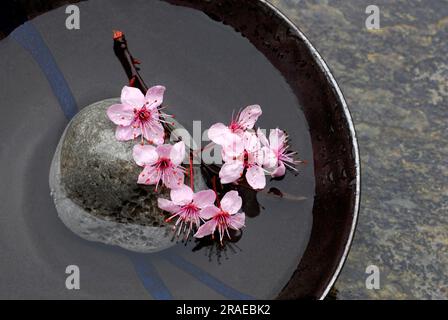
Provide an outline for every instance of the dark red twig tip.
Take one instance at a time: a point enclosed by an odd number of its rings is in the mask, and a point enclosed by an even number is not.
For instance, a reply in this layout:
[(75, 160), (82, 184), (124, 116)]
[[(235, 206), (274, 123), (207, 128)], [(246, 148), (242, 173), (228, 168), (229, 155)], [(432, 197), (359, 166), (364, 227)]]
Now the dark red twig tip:
[(189, 160), (190, 169), (189, 167), (190, 173), (190, 186), (193, 191), (194, 191), (194, 185), (193, 168), (192, 158), (192, 154), (190, 151)]
[(113, 39), (115, 40), (121, 38), (123, 36), (123, 32), (118, 30), (113, 30)]

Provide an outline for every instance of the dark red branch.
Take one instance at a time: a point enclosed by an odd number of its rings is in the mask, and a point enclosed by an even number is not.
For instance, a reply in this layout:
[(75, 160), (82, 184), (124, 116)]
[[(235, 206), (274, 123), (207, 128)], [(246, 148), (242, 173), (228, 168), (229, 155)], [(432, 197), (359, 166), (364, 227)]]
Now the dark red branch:
[[(129, 86), (135, 87), (141, 90), (143, 94), (146, 94), (148, 87), (139, 73), (139, 69), (140, 61), (133, 57), (128, 48), (128, 45), (124, 33), (120, 31), (114, 31), (113, 33), (114, 47), (113, 45), (114, 52), (122, 65), (129, 81)], [(219, 166), (215, 165), (207, 165), (201, 160), (201, 164), (208, 172), (207, 176), (209, 176), (213, 178), (215, 194), (219, 192), (216, 187), (216, 180), (219, 170)], [(174, 129), (167, 121), (163, 125), (166, 134), (171, 134)], [(194, 155), (193, 150), (188, 150), (191, 163)], [(190, 165), (190, 178), (193, 179), (193, 172), (192, 163)], [(191, 180), (192, 189), (193, 187), (193, 181)]]
[(124, 69), (129, 81), (129, 86), (135, 87), (141, 90), (145, 94), (147, 93), (148, 87), (138, 72), (139, 70), (137, 66), (141, 63), (135, 58), (131, 54), (128, 48), (127, 42), (124, 33), (120, 31), (114, 31), (113, 37), (114, 41), (114, 45), (113, 49), (115, 54), (121, 63)]
[[(121, 63), (124, 69), (129, 81), (129, 86), (137, 88), (144, 94), (148, 91), (148, 87), (139, 73), (139, 69), (140, 61), (133, 57), (128, 48), (127, 42), (124, 33), (121, 31), (114, 30), (113, 33), (114, 47), (113, 45), (114, 52), (117, 57)], [(166, 134), (170, 134), (174, 130), (171, 126), (166, 123), (162, 123)]]

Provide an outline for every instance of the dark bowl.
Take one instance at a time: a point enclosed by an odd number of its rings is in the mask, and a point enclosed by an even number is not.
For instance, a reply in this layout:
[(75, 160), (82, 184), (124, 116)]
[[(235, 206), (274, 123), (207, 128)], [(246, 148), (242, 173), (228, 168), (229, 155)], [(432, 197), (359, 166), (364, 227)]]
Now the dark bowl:
[[(1, 65), (6, 71), (3, 77), (13, 77), (5, 82), (4, 100), (0, 109), (4, 126), (3, 142), (6, 150), (11, 150), (10, 155), (0, 152), (2, 182), (11, 179), (11, 183), (2, 187), (4, 218), (18, 231), (2, 233), (1, 240), (11, 243), (23, 235), (16, 247), (9, 246), (5, 254), (11, 258), (3, 260), (6, 275), (22, 271), (16, 269), (27, 264), (20, 261), (24, 256), (42, 261), (59, 257), (48, 267), (56, 270), (66, 263), (64, 250), (50, 237), (41, 237), (51, 228), (75, 253), (78, 247), (88, 250), (91, 258), (100, 264), (106, 260), (100, 258), (107, 250), (100, 253), (87, 244), (76, 242), (57, 219), (52, 201), (48, 196), (48, 170), (52, 155), (68, 118), (76, 112), (76, 104), (83, 106), (115, 95), (126, 79), (119, 63), (113, 56), (111, 38), (104, 39), (111, 29), (98, 31), (98, 35), (73, 31), (57, 30), (46, 38), (69, 85), (58, 72), (56, 63), (47, 63), (47, 56), (51, 56), (32, 27), (28, 25), (12, 35), (12, 39), (5, 39), (6, 45), (0, 48), (9, 54), (12, 67), (6, 63)], [(313, 180), (312, 224), (310, 237), (290, 279), (280, 292), (276, 289), (277, 299), (324, 299), (336, 280), (347, 257), (356, 226), (360, 196), (360, 169), (358, 148), (351, 116), (341, 91), (323, 59), (299, 29), (284, 15), (265, 0), (165, 0), (171, 4), (192, 8), (203, 12), (211, 18), (231, 27), (245, 37), (270, 63), (289, 86), (285, 91), (295, 97), (304, 115), (311, 142), (309, 158), (312, 162), (307, 173)], [(164, 80), (175, 83), (177, 75), (164, 77), (163, 72), (171, 68), (182, 77), (193, 71), (183, 62), (203, 59), (208, 55), (195, 48), (194, 55), (186, 49), (185, 60), (166, 49), (158, 58), (167, 59), (161, 63), (150, 62), (152, 70), (148, 71), (148, 61), (155, 56), (150, 52), (141, 65), (147, 78), (154, 77), (150, 82)], [(60, 5), (74, 1), (22, 1), (23, 7), (11, 7), (9, 16), (4, 19), (0, 35), (4, 36), (25, 21)], [(202, 114), (201, 101), (189, 100), (172, 90), (173, 101), (193, 106), (192, 116), (213, 117), (214, 113), (231, 114), (230, 110), (220, 110)], [(63, 24), (65, 16), (50, 15), (38, 22), (40, 28), (50, 30), (55, 22)], [(32, 85), (41, 89), (28, 92), (29, 97), (22, 95), (21, 85)], [(21, 118), (29, 124), (20, 132), (13, 122)], [(153, 41), (160, 41), (163, 25), (151, 34)], [(135, 40), (130, 46), (140, 53), (148, 51)], [(93, 46), (102, 56), (88, 55), (86, 50)], [(36, 63), (31, 62), (17, 43), (30, 52)], [(174, 47), (184, 39), (180, 36), (166, 45)], [(33, 256), (18, 251), (34, 248)], [(203, 85), (219, 95), (219, 88)], [(33, 101), (40, 101), (42, 110), (36, 109)], [(276, 119), (275, 109), (265, 114)], [(63, 100), (70, 94), (70, 86), (75, 98)], [(41, 80), (45, 76), (50, 82), (50, 87)], [(67, 44), (66, 39), (71, 38), (76, 45)], [(232, 61), (223, 54), (222, 58), (232, 65)], [(252, 95), (257, 98), (257, 89), (255, 85)], [(207, 45), (207, 39), (203, 39), (197, 43)], [(175, 34), (176, 28), (172, 27), (167, 32)], [(21, 69), (24, 62), (28, 63), (28, 69)], [(180, 110), (188, 118), (190, 111)], [(74, 59), (84, 54), (90, 58)], [(11, 68), (17, 68), (22, 71), (12, 73)], [(60, 105), (70, 105), (61, 112)], [(238, 98), (245, 102), (244, 92)], [(269, 94), (263, 93), (269, 105)], [(18, 161), (10, 161), (10, 156), (15, 156)], [(89, 73), (89, 77), (83, 77), (82, 71)], [(200, 79), (191, 79), (201, 86)], [(19, 142), (23, 149), (14, 148)], [(33, 287), (29, 284), (28, 291), (33, 292)], [(140, 29), (135, 27), (135, 38)], [(212, 63), (203, 68), (214, 68)], [(40, 73), (37, 64), (45, 71)], [(133, 41), (132, 33), (127, 40)], [(37, 288), (39, 279), (34, 279)], [(158, 13), (163, 19), (165, 13)], [(57, 100), (50, 94), (52, 90)], [(31, 176), (33, 183), (28, 183)], [(23, 220), (26, 226), (22, 229)]]
[(358, 147), (353, 122), (343, 94), (325, 62), (303, 33), (282, 13), (268, 1), (234, 0), (200, 1), (167, 0), (171, 3), (191, 7), (204, 12), (213, 19), (229, 25), (241, 33), (266, 56), (269, 60), (285, 77), (301, 103), (308, 123), (312, 142), (316, 185), (313, 212), (313, 222), (311, 236), (305, 252), (296, 270), (288, 283), (278, 295), (278, 299), (324, 299), (337, 279), (347, 257), (356, 227), (360, 197), (360, 165)]

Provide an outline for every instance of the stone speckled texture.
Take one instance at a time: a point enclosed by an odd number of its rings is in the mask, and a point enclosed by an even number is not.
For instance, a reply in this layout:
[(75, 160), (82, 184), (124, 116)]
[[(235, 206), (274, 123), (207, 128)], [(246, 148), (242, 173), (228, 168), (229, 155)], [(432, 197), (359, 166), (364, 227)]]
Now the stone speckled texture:
[[(270, 0), (304, 32), (329, 65), (346, 98), (354, 120), (360, 148), (362, 169), (362, 195), (359, 222), (353, 245), (344, 268), (329, 297), (340, 299), (448, 299), (448, 128), (448, 1), (383, 1), (375, 1), (381, 12), (381, 30), (370, 31), (365, 28), (366, 8), (372, 1), (338, 0), (307, 1), (303, 0)], [(366, 266), (376, 264), (381, 271), (381, 286), (379, 290), (367, 290), (365, 286)]]
[(68, 228), (80, 237), (90, 241), (96, 241), (138, 252), (153, 252), (163, 250), (174, 245), (171, 225), (166, 223), (162, 212), (157, 206), (157, 197), (161, 195), (168, 199), (169, 193), (165, 188), (156, 193), (153, 186), (137, 185), (136, 180), (140, 170), (132, 158), (132, 151), (135, 141), (121, 142), (115, 139), (115, 125), (107, 118), (106, 109), (111, 105), (119, 102), (119, 99), (110, 99), (95, 103), (85, 108), (75, 116), (65, 129), (54, 155), (50, 171), (49, 182), (53, 198), (59, 217)]
[[(171, 223), (164, 222), (166, 217), (157, 205), (157, 197), (169, 198), (169, 189), (162, 188), (155, 192), (155, 186), (137, 185), (137, 178), (142, 169), (136, 165), (132, 157), (132, 150), (135, 144), (141, 142), (138, 139), (124, 142), (115, 140), (115, 126), (107, 117), (106, 110), (110, 105), (119, 103), (120, 99), (116, 98), (97, 102), (82, 109), (68, 124), (60, 140), (51, 165), (49, 182), (53, 198), (59, 217), (69, 229), (84, 239), (119, 246), (126, 249), (139, 252), (153, 252), (163, 250), (174, 245), (179, 238), (174, 237)], [(198, 167), (194, 167), (196, 190), (204, 189), (205, 183)], [(184, 128), (177, 121), (173, 120), (174, 128)]]
[[(115, 103), (119, 103), (119, 100), (106, 100), (84, 108), (70, 123), (64, 137), (61, 150), (61, 180), (69, 198), (93, 215), (122, 223), (133, 223), (157, 227), (166, 225), (161, 211), (157, 207), (157, 197), (162, 194), (154, 192), (154, 186), (137, 185), (136, 180), (142, 168), (136, 165), (132, 157), (133, 146), (140, 141), (128, 141), (124, 142), (115, 140), (115, 125), (107, 118), (106, 111), (109, 106)], [(162, 196), (169, 198), (169, 192), (163, 189)]]

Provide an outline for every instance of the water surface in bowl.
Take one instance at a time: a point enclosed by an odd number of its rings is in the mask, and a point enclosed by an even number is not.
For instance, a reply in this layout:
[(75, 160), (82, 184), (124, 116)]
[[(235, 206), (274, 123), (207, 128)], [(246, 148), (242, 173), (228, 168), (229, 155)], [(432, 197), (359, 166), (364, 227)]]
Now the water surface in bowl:
[[(283, 181), (269, 181), (266, 190), (277, 188), (282, 192), (305, 200), (290, 200), (259, 192), (260, 214), (248, 213), (247, 226), (241, 239), (221, 252), (214, 246), (198, 247), (194, 241), (179, 245), (157, 254), (137, 254), (80, 239), (68, 231), (58, 219), (48, 189), (48, 170), (58, 140), (67, 122), (42, 71), (46, 67), (38, 64), (11, 36), (0, 43), (0, 55), (12, 57), (8, 62), (0, 61), (4, 86), (0, 90), (2, 96), (1, 121), (4, 130), (1, 157), (2, 181), (10, 181), (7, 187), (3, 186), (2, 220), (0, 238), (5, 247), (5, 258), (0, 261), (1, 278), (0, 297), (107, 298), (149, 298), (188, 298), (192, 299), (225, 298), (274, 298), (286, 284), (297, 266), (306, 247), (311, 230), (314, 187), (312, 148), (307, 124), (296, 96), (278, 70), (246, 39), (230, 27), (214, 21), (201, 12), (157, 1), (97, 1), (79, 2), (82, 18), (81, 30), (69, 31), (64, 26), (66, 15), (63, 7), (33, 19), (32, 25), (42, 37), (80, 108), (94, 102), (119, 95), (121, 87), (128, 82), (112, 50), (111, 29), (119, 29), (125, 32), (131, 52), (142, 62), (141, 73), (148, 85), (164, 84), (167, 88), (165, 99), (166, 111), (173, 114), (190, 131), (194, 120), (200, 120), (203, 131), (215, 122), (229, 122), (233, 112), (251, 104), (261, 104), (263, 111), (258, 123), (261, 128), (282, 128), (290, 134), (291, 146), (309, 164), (299, 166), (299, 175), (288, 172)], [(65, 266), (78, 265), (81, 271), (81, 291), (65, 290)]]

